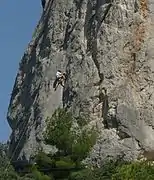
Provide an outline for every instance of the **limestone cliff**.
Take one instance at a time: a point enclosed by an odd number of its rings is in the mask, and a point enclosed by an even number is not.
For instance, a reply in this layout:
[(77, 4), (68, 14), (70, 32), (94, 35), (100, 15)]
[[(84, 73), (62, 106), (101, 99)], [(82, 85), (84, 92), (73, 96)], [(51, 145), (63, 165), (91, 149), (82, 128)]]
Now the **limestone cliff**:
[[(90, 115), (89, 122), (97, 127), (101, 131), (100, 136), (87, 161), (98, 163), (106, 158), (122, 156), (126, 160), (136, 159), (142, 151), (146, 154), (150, 154), (150, 158), (154, 157), (154, 67), (154, 4), (152, 0), (49, 0), (47, 3), (43, 14), (35, 31), (33, 38), (28, 47), (21, 61), (12, 94), (8, 111), (8, 121), (12, 129), (12, 134), (10, 138), (10, 152), (15, 160), (24, 158), (28, 159), (37, 151), (39, 147), (43, 147), (48, 150), (42, 141), (42, 133), (45, 126), (45, 120), (47, 116), (51, 116), (55, 109), (60, 106), (70, 108), (76, 117), (84, 113)], [(52, 85), (55, 78), (56, 69), (61, 69), (67, 73), (67, 79), (64, 89), (59, 87), (57, 91), (53, 90)]]

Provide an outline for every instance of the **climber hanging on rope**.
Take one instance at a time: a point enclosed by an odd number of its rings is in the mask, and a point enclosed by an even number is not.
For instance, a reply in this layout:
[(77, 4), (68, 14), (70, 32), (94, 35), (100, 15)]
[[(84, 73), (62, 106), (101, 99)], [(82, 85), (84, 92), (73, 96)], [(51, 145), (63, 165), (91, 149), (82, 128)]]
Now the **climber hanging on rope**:
[(66, 78), (66, 76), (65, 72), (63, 72), (60, 70), (58, 70), (56, 74), (56, 78), (53, 84), (53, 87), (55, 91), (56, 91), (56, 90), (59, 85), (60, 84), (63, 88), (64, 86), (64, 82)]

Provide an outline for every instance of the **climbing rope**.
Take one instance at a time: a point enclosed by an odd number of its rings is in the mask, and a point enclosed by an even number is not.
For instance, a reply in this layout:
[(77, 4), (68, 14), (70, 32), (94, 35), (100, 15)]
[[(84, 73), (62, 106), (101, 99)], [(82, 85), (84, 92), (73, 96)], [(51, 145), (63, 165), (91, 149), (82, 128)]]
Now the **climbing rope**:
[[(6, 166), (5, 171), (4, 169), (4, 173), (7, 173), (8, 171), (8, 167), (9, 167), (14, 156), (19, 146), (22, 139), (26, 132), (27, 128), (29, 124), (28, 124), (31, 117), (31, 114), (28, 120), (29, 121), (25, 121), (24, 125), (23, 123), (23, 127), (25, 127), (23, 132), (22, 133), (16, 146), (9, 161), (7, 165)], [(35, 98), (33, 103), (32, 106), (34, 105), (38, 97), (38, 94)], [(26, 124), (27, 123), (27, 126)], [(5, 178), (5, 175), (4, 176)]]
[[(5, 168), (4, 173), (8, 172), (8, 168), (11, 163), (12, 160), (19, 146), (22, 139), (26, 132), (30, 118), (32, 117), (30, 116), (28, 120), (29, 121), (25, 121), (25, 124), (24, 122), (23, 127), (25, 127), (23, 132), (22, 133), (16, 146), (8, 163)], [(43, 18), (47, 18), (45, 17), (49, 14), (49, 10), (50, 10), (52, 5), (54, 1), (55, 0), (50, 1), (48, 3), (50, 4), (48, 4), (46, 13), (42, 15), (41, 20), (39, 22), (38, 26), (40, 26), (40, 24)], [(32, 105), (33, 106), (36, 101), (38, 96), (36, 96)], [(27, 126), (26, 124), (27, 123)]]

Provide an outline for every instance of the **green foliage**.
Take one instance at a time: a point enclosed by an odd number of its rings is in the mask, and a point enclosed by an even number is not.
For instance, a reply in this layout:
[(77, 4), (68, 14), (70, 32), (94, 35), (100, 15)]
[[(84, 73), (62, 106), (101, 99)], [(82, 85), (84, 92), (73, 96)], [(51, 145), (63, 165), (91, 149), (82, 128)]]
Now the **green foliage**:
[(110, 161), (106, 162), (103, 166), (104, 167), (99, 168), (96, 168), (94, 172), (94, 176), (93, 174), (94, 178), (93, 179), (107, 180), (112, 178), (112, 176), (116, 171), (117, 166), (121, 164), (120, 162), (114, 161)]
[(39, 172), (35, 166), (33, 167), (32, 168), (32, 173), (35, 180), (51, 180), (51, 177), (48, 176), (43, 174), (44, 173)]
[[(142, 162), (134, 162), (128, 163), (120, 161), (111, 161), (104, 163), (101, 168), (96, 168), (92, 170), (81, 165), (81, 161), (86, 158), (93, 145), (94, 145), (97, 137), (97, 132), (93, 129), (90, 130), (86, 129), (87, 121), (83, 118), (73, 119), (73, 115), (69, 112), (67, 112), (63, 109), (57, 109), (51, 118), (48, 118), (47, 123), (47, 129), (45, 133), (45, 139), (46, 143), (56, 146), (59, 150), (55, 155), (48, 155), (43, 152), (39, 152), (36, 157), (36, 165), (31, 168), (31, 174), (21, 177), (16, 173), (11, 165), (8, 166), (9, 160), (6, 154), (7, 147), (0, 144), (0, 180), (63, 180), (154, 180), (154, 165), (151, 163), (146, 161)], [(78, 126), (77, 131), (73, 130), (74, 121), (76, 121)], [(49, 171), (44, 172), (43, 169)]]
[[(58, 108), (54, 113), (52, 117), (51, 118), (47, 118), (47, 126), (46, 131), (44, 135), (46, 144), (55, 145), (58, 149), (59, 150), (54, 156), (46, 155), (45, 153), (41, 152), (37, 155), (36, 160), (37, 165), (38, 169), (50, 167), (54, 167), (55, 171), (53, 169), (52, 173), (55, 179), (67, 179), (71, 172), (76, 171), (76, 173), (79, 169), (83, 168), (83, 165), (81, 165), (81, 162), (88, 154), (93, 145), (95, 144), (97, 135), (96, 131), (94, 129), (88, 130), (85, 128), (87, 124), (87, 120), (81, 117), (74, 119), (72, 114), (64, 109), (62, 109)], [(74, 122), (76, 123), (74, 129)]]
[(107, 163), (103, 167), (95, 169), (93, 171), (89, 169), (87, 169), (77, 172), (71, 173), (70, 177), (69, 175), (69, 180), (87, 180), (85, 179), (92, 180), (133, 180), (154, 180), (154, 165), (149, 162), (136, 162), (128, 163), (116, 161), (112, 161)]
[(92, 171), (93, 170), (87, 169), (83, 169), (83, 170), (76, 172), (71, 173), (68, 179), (69, 180), (94, 180), (93, 177), (94, 179), (94, 175)]
[(0, 180), (34, 180), (34, 179), (29, 177), (23, 176), (25, 177), (20, 177), (15, 171), (13, 167), (11, 165), (9, 161), (9, 159), (6, 154), (7, 150), (7, 146), (5, 144), (1, 144), (0, 142)]
[(68, 157), (62, 157), (61, 159), (56, 161), (56, 167), (59, 168), (74, 168), (75, 167), (75, 163)]
[(91, 132), (86, 131), (88, 130), (83, 130), (85, 131), (82, 131), (79, 137), (76, 137), (76, 142), (72, 144), (72, 152), (71, 157), (75, 162), (79, 162), (85, 158), (86, 158), (92, 146), (95, 144), (97, 135), (95, 131)]
[(47, 144), (56, 145), (57, 148), (64, 151), (65, 153), (69, 153), (72, 145), (71, 144), (71, 143), (73, 139), (72, 134), (70, 130), (72, 126), (72, 117), (71, 113), (67, 112), (63, 109), (57, 109), (54, 113), (52, 117), (47, 119), (47, 128), (45, 136), (45, 140)]
[[(69, 155), (70, 155), (73, 161), (78, 162), (84, 159), (94, 144), (95, 144), (97, 135), (96, 131), (94, 129), (87, 131), (82, 125), (86, 126), (85, 125), (87, 121), (82, 118), (78, 118), (78, 122), (80, 122), (79, 129), (80, 132), (77, 133), (72, 130), (73, 120), (73, 115), (69, 112), (68, 112), (64, 109), (62, 109), (58, 108), (54, 113), (52, 117), (47, 119), (47, 129), (45, 135), (45, 139), (46, 143), (53, 145), (56, 145), (57, 148), (62, 151), (64, 156)], [(82, 120), (83, 124), (81, 122)]]
[(69, 176), (69, 180), (88, 180), (86, 179), (91, 180), (108, 180), (112, 179), (112, 175), (116, 172), (117, 162), (111, 161), (107, 162), (106, 163), (103, 167), (94, 169), (95, 170), (88, 169), (88, 168), (77, 172), (71, 173), (70, 178)]
[[(72, 127), (74, 122), (73, 115), (69, 112), (67, 112), (63, 109), (57, 109), (51, 118), (48, 118), (47, 123), (47, 130), (45, 134), (45, 138), (46, 142), (57, 147), (59, 151), (55, 156), (50, 159), (55, 159), (55, 166), (58, 171), (53, 173), (55, 179), (81, 180), (122, 180), (154, 180), (154, 166), (148, 162), (138, 162), (128, 163), (120, 161), (110, 161), (105, 163), (101, 168), (97, 168), (93, 170), (89, 169), (85, 169), (81, 164), (81, 161), (86, 158), (91, 148), (95, 143), (97, 137), (97, 133), (94, 129), (88, 130), (85, 128), (87, 124), (87, 120), (80, 117), (76, 119), (79, 131), (76, 134)], [(48, 165), (49, 158), (42, 158), (46, 160)], [(75, 170), (71, 170), (74, 166)], [(62, 170), (64, 167), (65, 171)]]
[(87, 122), (88, 117), (84, 116), (86, 117), (82, 117), (80, 116), (76, 118), (76, 120), (80, 128), (81, 126), (81, 128), (84, 127), (86, 124), (87, 126), (88, 120)]
[(55, 167), (55, 160), (50, 158), (48, 155), (43, 152), (39, 152), (36, 157), (36, 162), (39, 166), (39, 168), (48, 168)]
[(19, 178), (17, 174), (15, 172), (13, 168), (9, 163), (9, 160), (7, 156), (6, 155), (6, 146), (4, 144), (0, 144), (0, 179), (3, 180), (7, 180), (5, 179), (10, 180), (18, 180)]
[(112, 177), (112, 180), (124, 180), (122, 179), (129, 180), (154, 180), (154, 165), (149, 162), (143, 161), (145, 162), (135, 162), (127, 164), (117, 167), (116, 172)]

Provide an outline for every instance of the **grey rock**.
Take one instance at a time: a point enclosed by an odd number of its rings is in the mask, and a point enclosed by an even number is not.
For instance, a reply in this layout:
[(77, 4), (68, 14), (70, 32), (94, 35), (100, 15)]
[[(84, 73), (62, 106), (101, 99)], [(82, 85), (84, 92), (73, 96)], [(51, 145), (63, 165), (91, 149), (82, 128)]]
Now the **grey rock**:
[[(46, 2), (46, 6), (32, 39), (21, 61), (12, 94), (7, 116), (9, 125), (12, 129), (12, 134), (10, 138), (10, 156), (16, 160), (23, 157), (27, 159), (34, 155), (40, 147), (46, 147), (43, 143), (43, 132), (46, 126), (45, 119), (53, 114), (56, 108), (61, 107), (65, 107), (70, 109), (76, 117), (80, 115), (88, 115), (89, 119), (89, 125), (96, 126), (100, 134), (95, 146), (91, 151), (90, 156), (84, 161), (93, 164), (96, 162), (98, 166), (106, 159), (122, 157), (127, 160), (137, 159), (142, 152), (153, 152), (154, 148), (154, 66), (153, 59), (154, 55), (153, 51), (154, 43), (154, 4), (152, 0), (147, 1), (143, 0), (116, 0), (112, 1), (108, 0), (52, 0)], [(61, 69), (67, 73), (67, 78), (64, 89), (58, 86), (57, 92), (53, 90), (52, 85), (55, 79), (55, 74), (57, 69)]]

